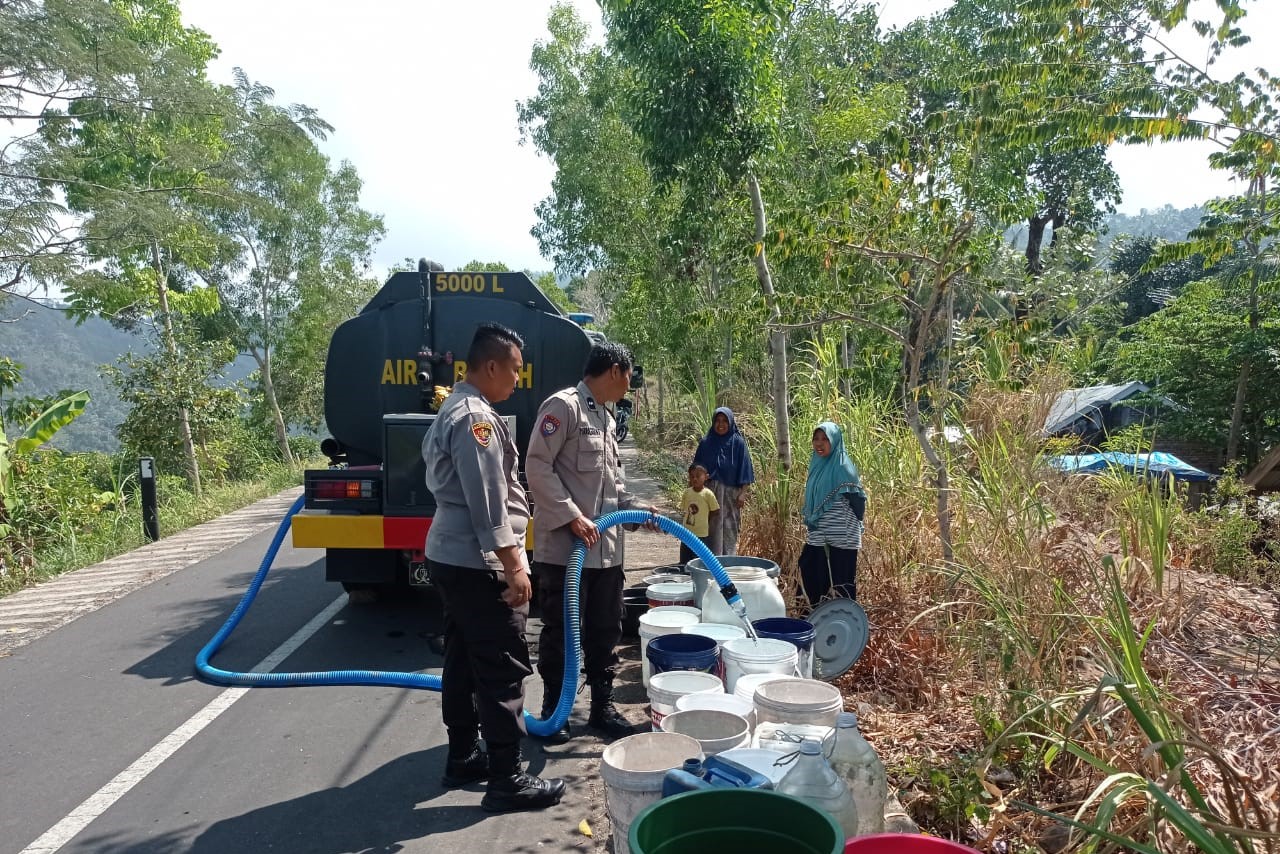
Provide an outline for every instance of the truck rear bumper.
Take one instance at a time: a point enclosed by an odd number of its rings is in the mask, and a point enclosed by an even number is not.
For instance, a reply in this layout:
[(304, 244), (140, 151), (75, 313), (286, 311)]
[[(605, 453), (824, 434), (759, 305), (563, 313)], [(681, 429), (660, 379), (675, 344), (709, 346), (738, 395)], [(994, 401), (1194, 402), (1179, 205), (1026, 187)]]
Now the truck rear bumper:
[(432, 521), (431, 517), (392, 517), (377, 515), (361, 515), (341, 514), (318, 510), (302, 510), (294, 516), (291, 527), (292, 543), (295, 548), (392, 549), (420, 552), (425, 548), (426, 537)]

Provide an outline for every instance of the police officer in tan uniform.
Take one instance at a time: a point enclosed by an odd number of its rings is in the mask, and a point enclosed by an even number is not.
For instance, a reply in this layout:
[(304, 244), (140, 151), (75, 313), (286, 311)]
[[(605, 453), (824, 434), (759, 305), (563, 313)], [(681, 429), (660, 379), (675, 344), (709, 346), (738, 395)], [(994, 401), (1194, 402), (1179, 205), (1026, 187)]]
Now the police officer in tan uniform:
[[(521, 771), (519, 745), (523, 734), (523, 679), (532, 673), (525, 636), (531, 589), (523, 540), (529, 519), (529, 502), (518, 480), (518, 452), (505, 422), (492, 407), (513, 394), (523, 363), (521, 337), (499, 324), (483, 324), (476, 330), (467, 356), (468, 374), (444, 402), (422, 445), (427, 484), (438, 505), (425, 545), (430, 579), (443, 596), (445, 616), (445, 652), (442, 679), (442, 716), (448, 732), (449, 748), (443, 784), (451, 788), (488, 778), (482, 808), (494, 812), (540, 809), (559, 803), (566, 786), (560, 779), (544, 780)], [(487, 757), (477, 741), (482, 732), (488, 749)]]
[[(588, 546), (581, 582), (581, 640), (586, 678), (591, 692), (589, 726), (615, 738), (633, 734), (634, 728), (613, 706), (612, 696), (617, 660), (615, 648), (621, 637), (623, 574), (623, 532), (618, 526), (599, 532), (592, 520), (606, 512), (637, 507), (636, 499), (625, 490), (613, 417), (606, 405), (622, 400), (629, 388), (633, 361), (628, 349), (617, 343), (603, 343), (592, 347), (581, 383), (556, 393), (544, 402), (537, 414), (524, 468), (534, 501), (534, 563), (543, 627), (539, 641), (538, 669), (544, 684), (543, 719), (552, 713), (561, 694), (564, 671), (564, 634), (563, 603), (566, 566), (576, 540), (581, 538)], [(567, 726), (544, 740), (562, 744), (570, 738)]]

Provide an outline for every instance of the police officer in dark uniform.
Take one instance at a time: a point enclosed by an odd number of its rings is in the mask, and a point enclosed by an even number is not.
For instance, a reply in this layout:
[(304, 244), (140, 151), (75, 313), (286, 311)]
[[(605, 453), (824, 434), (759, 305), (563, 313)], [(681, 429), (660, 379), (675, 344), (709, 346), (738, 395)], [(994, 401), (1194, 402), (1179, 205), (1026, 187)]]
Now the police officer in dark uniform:
[[(505, 421), (492, 407), (513, 394), (523, 363), (520, 335), (498, 324), (483, 324), (476, 330), (467, 357), (468, 374), (445, 401), (423, 443), (427, 485), (436, 498), (437, 508), (426, 544), (429, 577), (443, 597), (445, 616), (445, 652), (442, 679), (442, 716), (448, 732), (449, 750), (443, 784), (451, 788), (488, 778), (482, 808), (494, 812), (541, 809), (558, 803), (567, 788), (561, 779), (543, 780), (521, 770), (519, 744), (523, 734), (523, 679), (532, 673), (525, 635), (531, 589), (524, 544), (529, 515), (528, 499), (518, 481), (518, 453)], [(480, 749), (478, 737), (483, 733), (488, 755)]]
[[(563, 606), (566, 565), (578, 538), (588, 545), (581, 582), (581, 638), (586, 678), (591, 693), (588, 726), (616, 739), (634, 733), (633, 727), (612, 703), (617, 657), (615, 648), (621, 637), (623, 576), (623, 533), (618, 526), (599, 532), (592, 519), (610, 511), (637, 508), (638, 502), (624, 487), (614, 420), (607, 406), (617, 403), (627, 394), (633, 369), (631, 353), (622, 344), (604, 343), (592, 347), (580, 384), (554, 393), (540, 406), (526, 460), (526, 474), (535, 505), (534, 570), (539, 582), (539, 605), (544, 625), (539, 639), (538, 668), (544, 684), (543, 717), (549, 716), (561, 695), (565, 652)], [(567, 726), (544, 739), (557, 745), (570, 739)]]

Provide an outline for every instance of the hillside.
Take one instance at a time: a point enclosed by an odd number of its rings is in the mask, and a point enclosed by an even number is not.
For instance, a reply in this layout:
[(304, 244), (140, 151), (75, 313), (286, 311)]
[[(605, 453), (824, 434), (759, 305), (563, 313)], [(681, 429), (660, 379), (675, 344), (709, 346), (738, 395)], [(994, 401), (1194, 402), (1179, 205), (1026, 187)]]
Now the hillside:
[[(142, 336), (117, 329), (105, 321), (95, 318), (78, 325), (62, 310), (14, 298), (0, 299), (0, 327), (0, 356), (7, 356), (23, 366), (23, 381), (14, 392), (14, 396), (47, 395), (64, 389), (89, 391), (92, 400), (82, 416), (59, 433), (52, 444), (65, 450), (114, 452), (119, 446), (115, 431), (128, 412), (114, 388), (102, 375), (101, 366), (115, 363), (123, 353), (144, 351), (149, 345)], [(242, 356), (229, 372), (232, 381), (243, 379), (253, 370), (253, 362)]]
[(0, 301), (0, 319), (11, 322), (0, 323), (0, 355), (7, 356), (22, 365), (23, 381), (12, 393), (17, 396), (50, 394), (63, 389), (90, 391), (91, 401), (83, 415), (58, 434), (53, 444), (66, 450), (111, 452), (119, 448), (114, 429), (126, 416), (126, 409), (115, 390), (101, 374), (100, 366), (113, 363), (122, 353), (146, 347), (145, 342), (138, 336), (115, 328), (105, 321), (94, 318), (78, 326), (63, 311), (16, 299)]

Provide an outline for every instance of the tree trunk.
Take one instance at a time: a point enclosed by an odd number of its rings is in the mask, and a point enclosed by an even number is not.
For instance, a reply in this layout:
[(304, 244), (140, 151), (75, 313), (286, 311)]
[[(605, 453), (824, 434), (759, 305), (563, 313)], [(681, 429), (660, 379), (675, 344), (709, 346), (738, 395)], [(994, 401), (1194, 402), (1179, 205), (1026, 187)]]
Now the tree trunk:
[(252, 354), (259, 367), (265, 400), (272, 417), (274, 430), (284, 460), (290, 467), (295, 464), (288, 442), (287, 430), (283, 416), (276, 397), (272, 376), (271, 355), (269, 349), (264, 348), (260, 355), (255, 347)]
[(1041, 251), (1045, 227), (1050, 221), (1050, 217), (1037, 215), (1028, 218), (1028, 237), (1025, 252), (1027, 274), (1032, 277), (1038, 277), (1043, 271), (1043, 264), (1041, 260)]
[[(933, 468), (936, 491), (936, 514), (944, 563), (954, 564), (954, 549), (951, 530), (951, 514), (949, 506), (949, 474), (945, 462), (934, 448), (920, 411), (920, 396), (924, 390), (922, 379), (922, 366), (931, 331), (937, 320), (948, 284), (945, 274), (939, 268), (930, 297), (920, 309), (912, 325), (913, 336), (906, 338), (904, 359), (906, 366), (903, 391), (906, 417), (928, 463)], [(952, 330), (948, 322), (945, 343), (949, 343)]]
[[(170, 355), (176, 357), (178, 353), (176, 337), (169, 308), (166, 276), (160, 255), (158, 242), (152, 241), (150, 246), (162, 319), (164, 344)], [(191, 428), (189, 408), (182, 405), (179, 409), (179, 427), (188, 469), (187, 476), (194, 495), (198, 497), (202, 494), (200, 470)]]
[(848, 398), (852, 397), (852, 382), (849, 372), (851, 368), (851, 350), (849, 329), (842, 330), (841, 339), (841, 357), (840, 361), (841, 369), (840, 388), (844, 397)]
[(657, 410), (656, 429), (658, 438), (661, 443), (665, 438), (665, 395), (664, 372), (663, 366), (659, 365), (657, 383)]
[(769, 325), (770, 329), (769, 344), (773, 362), (772, 379), (772, 390), (774, 401), (775, 427), (778, 458), (784, 472), (790, 472), (792, 457), (789, 430), (789, 399), (787, 369), (786, 333), (781, 326), (782, 315), (768, 265), (764, 245), (767, 225), (764, 205), (757, 177), (752, 172), (747, 178), (755, 224), (755, 247), (753, 255), (760, 287), (770, 313)]
[[(1229, 464), (1239, 458), (1240, 443), (1248, 385), (1252, 368), (1252, 354), (1244, 357), (1238, 376), (1229, 432), (1226, 457)], [(1251, 334), (1250, 347), (1260, 326), (1260, 318), (1257, 269), (1253, 267), (1248, 270), (1249, 282), (1249, 327)], [(1249, 195), (1259, 199), (1259, 210), (1260, 218), (1265, 215), (1266, 200), (1264, 178), (1255, 178), (1250, 182)], [(1252, 239), (1246, 238), (1250, 260), (1257, 258), (1259, 247)]]

